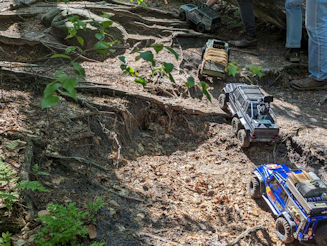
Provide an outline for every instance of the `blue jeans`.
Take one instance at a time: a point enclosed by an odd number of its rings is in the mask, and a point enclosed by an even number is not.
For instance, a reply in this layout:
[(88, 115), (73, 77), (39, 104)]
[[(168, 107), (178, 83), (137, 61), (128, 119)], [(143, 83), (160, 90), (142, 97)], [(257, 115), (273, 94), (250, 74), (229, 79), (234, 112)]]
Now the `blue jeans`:
[(306, 27), (308, 34), (309, 38), (309, 42), (308, 53), (309, 54), (308, 65), (310, 77), (318, 81), (327, 80), (327, 0), (306, 0)]
[(304, 0), (286, 0), (285, 5), (287, 25), (286, 30), (286, 47), (289, 48), (300, 48), (301, 46), (302, 30), (302, 4)]
[(256, 28), (255, 17), (252, 4), (252, 0), (237, 0), (240, 9), (240, 13), (241, 17), (244, 27), (244, 31), (251, 36), (256, 36)]

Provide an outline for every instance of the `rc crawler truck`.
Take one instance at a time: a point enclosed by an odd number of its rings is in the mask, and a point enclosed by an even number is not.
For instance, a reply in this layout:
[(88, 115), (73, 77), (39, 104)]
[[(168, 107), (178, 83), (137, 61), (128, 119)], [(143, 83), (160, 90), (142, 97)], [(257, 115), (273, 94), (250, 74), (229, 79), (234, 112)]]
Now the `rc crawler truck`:
[(180, 7), (179, 12), (179, 16), (181, 20), (185, 20), (195, 25), (198, 32), (212, 32), (212, 33), (216, 32), (219, 27), (221, 20), (220, 16), (212, 9), (206, 5), (205, 4), (199, 7), (193, 4), (185, 4)]
[(244, 148), (249, 146), (251, 142), (274, 142), (278, 138), (279, 128), (276, 122), (276, 117), (269, 104), (273, 101), (273, 97), (269, 95), (265, 95), (258, 85), (249, 85), (242, 83), (229, 83), (223, 88), (223, 92), (218, 99), (218, 103), (221, 109), (229, 113), (233, 116), (232, 123), (232, 130), (239, 140), (240, 146)]
[(228, 43), (220, 40), (213, 39), (209, 39), (207, 42), (205, 47), (202, 53), (202, 61), (199, 67), (198, 72), (198, 76), (200, 80), (202, 80), (204, 76), (211, 76), (215, 77), (224, 78), (227, 71), (228, 64), (229, 60), (229, 51), (230, 51)]
[(319, 246), (327, 246), (327, 187), (326, 182), (317, 177), (313, 172), (308, 172), (301, 170), (290, 170), (287, 165), (272, 164), (259, 166), (254, 169), (253, 176), (249, 183), (249, 192), (252, 198), (263, 198), (277, 218), (275, 224), (276, 233), (281, 241), (285, 243), (290, 243), (296, 239), (302, 242), (311, 242), (315, 241)]

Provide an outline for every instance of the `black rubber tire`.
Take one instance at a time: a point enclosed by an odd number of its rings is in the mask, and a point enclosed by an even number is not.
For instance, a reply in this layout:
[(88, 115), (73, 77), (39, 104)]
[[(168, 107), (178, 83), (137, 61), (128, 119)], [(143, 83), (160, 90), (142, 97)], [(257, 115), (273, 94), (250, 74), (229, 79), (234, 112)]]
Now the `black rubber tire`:
[(261, 198), (262, 195), (261, 190), (260, 183), (259, 179), (255, 176), (254, 176), (250, 179), (248, 187), (248, 191), (251, 197), (256, 199), (257, 198)]
[(318, 246), (323, 246), (327, 245), (327, 224), (322, 224), (324, 225), (318, 225), (318, 227), (315, 234), (315, 240)]
[(226, 94), (220, 94), (218, 98), (218, 104), (221, 109), (225, 111), (225, 109), (226, 111), (228, 107), (226, 101), (227, 103), (227, 99)]
[(243, 129), (242, 129), (238, 131), (237, 136), (237, 137), (239, 141), (240, 147), (245, 148), (249, 147), (250, 145), (249, 137), (248, 136), (245, 130)]
[(200, 24), (197, 24), (196, 29), (197, 31), (202, 33), (205, 32), (205, 27), (202, 23), (198, 23)]
[(231, 124), (232, 124), (232, 132), (235, 134), (237, 134), (240, 129), (242, 129), (242, 125), (240, 121), (237, 117), (233, 117)]
[(284, 217), (279, 217), (276, 221), (275, 223), (276, 231), (278, 237), (282, 242), (287, 243), (292, 243), (294, 240), (292, 229), (290, 225)]
[(179, 16), (180, 20), (185, 21), (186, 19), (186, 14), (184, 10), (181, 10), (179, 14)]

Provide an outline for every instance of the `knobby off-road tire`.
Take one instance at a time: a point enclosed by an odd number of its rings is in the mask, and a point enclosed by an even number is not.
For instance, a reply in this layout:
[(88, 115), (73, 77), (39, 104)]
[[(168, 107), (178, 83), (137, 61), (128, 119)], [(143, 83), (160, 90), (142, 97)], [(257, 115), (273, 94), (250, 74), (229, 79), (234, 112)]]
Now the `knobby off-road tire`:
[(240, 121), (237, 117), (233, 117), (231, 124), (232, 122), (232, 132), (235, 134), (239, 133), (238, 132), (242, 127), (242, 125)]
[(186, 14), (184, 10), (182, 10), (181, 12), (180, 10), (179, 16), (180, 20), (185, 21), (186, 19)]
[(255, 176), (254, 176), (250, 179), (249, 183), (248, 188), (249, 193), (251, 197), (256, 199), (257, 198), (261, 198), (262, 195), (260, 187), (260, 183), (259, 179)]
[(237, 138), (239, 141), (240, 147), (245, 148), (249, 147), (250, 145), (250, 141), (248, 136), (247, 135), (246, 131), (244, 129), (240, 129), (242, 130), (239, 130), (237, 134)]
[(290, 243), (294, 241), (293, 233), (290, 225), (284, 217), (279, 217), (276, 221), (275, 225), (276, 227), (276, 231), (277, 235), (282, 242), (286, 243)]
[(227, 98), (225, 94), (220, 94), (218, 98), (218, 104), (220, 108), (224, 111), (228, 110), (227, 109)]
[(320, 225), (317, 230), (315, 236), (315, 240), (317, 244), (317, 245), (322, 246), (323, 246), (327, 245), (327, 224), (323, 224), (325, 225)]
[(205, 32), (205, 28), (204, 24), (200, 23), (198, 25), (197, 23), (196, 30), (199, 32), (204, 33)]

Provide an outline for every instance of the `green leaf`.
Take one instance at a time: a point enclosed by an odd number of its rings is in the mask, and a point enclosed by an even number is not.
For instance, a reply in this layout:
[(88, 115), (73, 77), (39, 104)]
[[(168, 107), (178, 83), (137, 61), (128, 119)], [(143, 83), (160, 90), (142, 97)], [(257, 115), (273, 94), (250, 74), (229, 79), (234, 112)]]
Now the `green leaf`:
[(75, 87), (77, 84), (77, 79), (73, 77), (72, 78), (68, 78), (62, 85), (62, 87), (68, 91), (69, 95), (70, 96), (74, 99), (76, 100), (77, 98), (77, 93)]
[(228, 71), (228, 75), (232, 75), (234, 78), (236, 74), (240, 73), (240, 70), (236, 62), (232, 62), (228, 64), (228, 69), (227, 67)]
[(121, 64), (120, 68), (121, 68), (122, 71), (125, 71), (126, 70), (128, 66), (125, 64)]
[(83, 67), (78, 63), (74, 62), (71, 62), (71, 63), (73, 66), (75, 70), (75, 73), (79, 76), (83, 78), (85, 78), (85, 71)]
[(163, 44), (156, 43), (152, 45), (152, 46), (156, 52), (158, 54), (163, 48), (164, 47)]
[(42, 100), (41, 105), (42, 109), (52, 107), (58, 104), (59, 102), (59, 97), (50, 95), (46, 97), (43, 97)]
[(47, 96), (53, 95), (53, 94), (56, 90), (60, 88), (61, 84), (56, 82), (51, 82), (53, 83), (49, 83), (44, 90), (43, 95), (45, 97), (49, 97)]
[(261, 66), (253, 65), (249, 65), (251, 66), (247, 66), (247, 67), (250, 71), (252, 75), (253, 76), (257, 75), (260, 79), (262, 77), (262, 73), (261, 71), (262, 67)]
[(171, 73), (174, 67), (174, 65), (170, 63), (163, 62), (164, 67), (164, 71), (167, 73)]
[(37, 181), (29, 181), (25, 180), (20, 182), (15, 186), (15, 189), (28, 190), (44, 192), (49, 192), (49, 190), (48, 190)]
[(106, 21), (102, 22), (102, 26), (103, 28), (107, 28), (111, 26), (113, 23), (113, 21), (109, 20), (110, 21)]
[(169, 73), (169, 78), (171, 82), (175, 83), (175, 81), (171, 73)]
[(77, 40), (82, 47), (84, 46), (84, 39), (80, 36), (76, 36)]
[(121, 62), (126, 63), (127, 61), (125, 56), (120, 56), (118, 57)]
[(126, 72), (127, 72), (132, 76), (134, 76), (134, 72), (135, 72), (134, 68), (133, 68), (129, 66), (126, 68)]
[(147, 80), (142, 77), (138, 77), (134, 80), (137, 84), (138, 83), (142, 84), (143, 87), (146, 86), (147, 82)]
[(67, 55), (63, 54), (55, 54), (50, 57), (51, 58), (60, 58), (71, 59), (71, 57)]
[(84, 51), (78, 46), (69, 46), (65, 49), (65, 53), (69, 54), (70, 53), (76, 50), (77, 50), (81, 53)]
[(209, 87), (209, 86), (206, 82), (200, 81), (199, 84), (201, 85), (203, 94), (205, 95), (210, 102), (212, 102), (211, 97), (211, 96), (207, 90)]
[(147, 51), (140, 53), (140, 57), (147, 61), (153, 62), (155, 60), (153, 60), (154, 58), (153, 53), (150, 51)]
[(195, 81), (193, 77), (189, 77), (187, 78), (186, 87), (189, 88), (190, 88), (194, 86), (195, 85)]
[(164, 46), (167, 50), (175, 56), (176, 60), (178, 60), (179, 56), (176, 52), (175, 50), (170, 47), (166, 46)]
[(94, 45), (94, 49), (99, 53), (103, 55), (106, 55), (108, 52), (108, 50), (107, 50), (110, 46), (111, 45), (107, 42), (103, 41), (99, 41)]
[(111, 53), (115, 53), (117, 51), (114, 49), (109, 49), (108, 51)]
[(100, 41), (104, 39), (105, 35), (102, 33), (96, 33), (95, 36), (99, 41), (100, 39)]
[(73, 28), (71, 28), (67, 31), (69, 32), (68, 37), (67, 35), (65, 39), (69, 39), (73, 37), (77, 34), (77, 30)]

